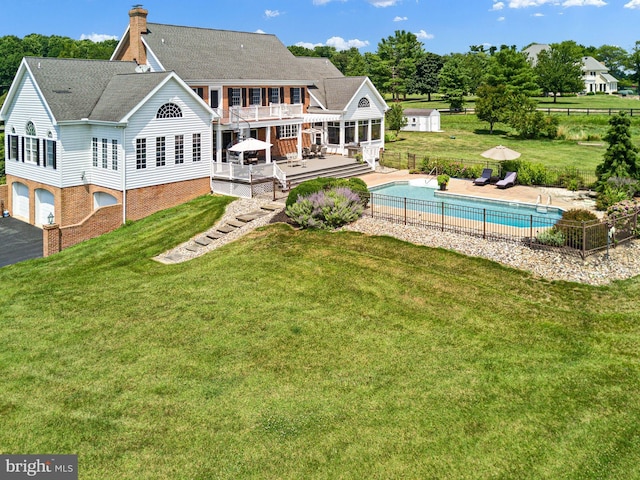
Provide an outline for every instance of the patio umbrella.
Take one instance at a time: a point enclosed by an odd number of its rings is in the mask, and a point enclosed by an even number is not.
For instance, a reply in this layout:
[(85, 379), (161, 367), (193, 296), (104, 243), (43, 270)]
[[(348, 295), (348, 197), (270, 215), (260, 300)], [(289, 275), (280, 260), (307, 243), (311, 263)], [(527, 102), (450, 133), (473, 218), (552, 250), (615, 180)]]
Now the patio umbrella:
[(323, 132), (323, 130), (314, 127), (310, 127), (302, 130), (302, 133), (315, 134), (322, 134)]
[(520, 157), (521, 155), (520, 153), (501, 145), (499, 145), (488, 150), (480, 154), (483, 157), (499, 161), (509, 160), (513, 160)]
[(229, 151), (238, 152), (243, 152), (261, 150), (265, 150), (269, 148), (272, 144), (256, 139), (251, 137), (236, 144), (229, 148)]

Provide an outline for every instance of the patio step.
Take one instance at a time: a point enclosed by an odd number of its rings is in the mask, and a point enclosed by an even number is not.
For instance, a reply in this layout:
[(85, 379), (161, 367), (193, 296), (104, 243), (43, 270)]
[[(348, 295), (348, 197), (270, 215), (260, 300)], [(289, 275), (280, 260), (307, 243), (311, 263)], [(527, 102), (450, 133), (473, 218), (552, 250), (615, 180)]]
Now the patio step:
[(217, 228), (217, 231), (225, 234), (230, 233), (236, 230), (237, 227), (234, 227), (228, 224), (223, 224), (225, 225), (222, 225)]
[(211, 244), (211, 240), (206, 236), (202, 236), (197, 238), (193, 241), (197, 244), (201, 246), (207, 246)]
[(261, 208), (268, 211), (275, 211), (280, 210), (284, 207), (283, 206), (282, 204), (274, 203), (269, 203), (271, 204), (262, 205)]
[(225, 234), (215, 231), (217, 232), (210, 232), (206, 234), (206, 237), (212, 240), (216, 240), (221, 238), (224, 237)]
[(236, 219), (237, 220), (233, 220), (233, 219), (227, 222), (228, 225), (232, 227), (239, 228), (245, 225), (246, 222), (240, 221)]

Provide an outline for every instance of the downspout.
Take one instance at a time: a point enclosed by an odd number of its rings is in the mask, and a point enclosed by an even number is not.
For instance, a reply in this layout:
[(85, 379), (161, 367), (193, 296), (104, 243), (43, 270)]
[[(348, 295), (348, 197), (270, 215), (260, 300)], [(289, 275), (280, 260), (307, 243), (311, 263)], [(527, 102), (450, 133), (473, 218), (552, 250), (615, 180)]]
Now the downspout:
[(123, 216), (122, 221), (123, 225), (126, 224), (126, 209), (127, 205), (126, 198), (126, 128), (122, 126), (122, 139), (123, 159), (122, 164), (123, 162), (122, 169), (122, 187), (123, 195), (122, 199), (123, 209)]

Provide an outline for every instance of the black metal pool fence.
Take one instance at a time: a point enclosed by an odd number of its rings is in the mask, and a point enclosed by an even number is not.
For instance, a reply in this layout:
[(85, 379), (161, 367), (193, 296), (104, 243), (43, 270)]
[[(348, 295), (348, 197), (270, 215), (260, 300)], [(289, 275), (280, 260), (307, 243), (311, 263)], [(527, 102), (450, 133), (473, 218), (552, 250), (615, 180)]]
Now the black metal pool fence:
[(603, 220), (581, 222), (558, 220), (542, 213), (536, 214), (524, 214), (503, 212), (486, 208), (462, 206), (437, 201), (423, 200), (385, 195), (371, 192), (369, 198), (369, 203), (364, 215), (394, 223), (427, 228), (488, 239), (518, 243), (534, 248), (555, 250), (567, 254), (579, 255), (583, 258), (600, 251), (614, 247), (618, 244), (636, 238), (638, 231), (638, 212), (618, 218), (614, 224), (610, 224)]

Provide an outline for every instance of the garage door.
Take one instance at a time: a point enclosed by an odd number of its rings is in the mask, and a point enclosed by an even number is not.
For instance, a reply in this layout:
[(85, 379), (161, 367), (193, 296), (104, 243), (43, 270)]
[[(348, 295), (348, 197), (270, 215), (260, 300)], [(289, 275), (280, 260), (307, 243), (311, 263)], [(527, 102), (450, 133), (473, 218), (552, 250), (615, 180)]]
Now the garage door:
[(43, 189), (35, 189), (36, 211), (36, 225), (42, 225), (49, 224), (49, 215), (53, 214), (53, 222), (56, 222), (54, 202), (54, 197), (52, 193)]
[(29, 221), (29, 190), (27, 186), (23, 184), (18, 182), (13, 182), (13, 210), (12, 214), (16, 217), (20, 217), (25, 220)]

